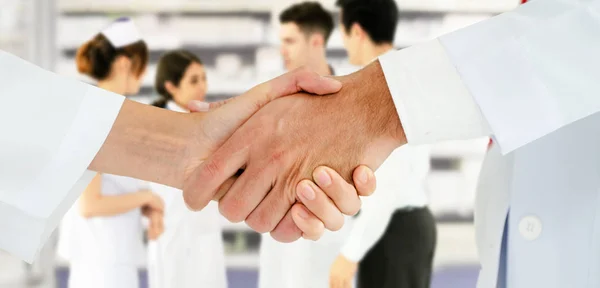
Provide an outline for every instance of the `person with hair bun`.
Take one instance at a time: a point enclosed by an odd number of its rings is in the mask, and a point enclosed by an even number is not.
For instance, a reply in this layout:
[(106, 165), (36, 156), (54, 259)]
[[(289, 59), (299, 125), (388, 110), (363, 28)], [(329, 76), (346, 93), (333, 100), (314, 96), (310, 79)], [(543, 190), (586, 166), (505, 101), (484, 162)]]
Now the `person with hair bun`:
[[(126, 288), (139, 287), (138, 266), (145, 253), (143, 240), (142, 213), (150, 220), (147, 237), (154, 240), (163, 232), (162, 215), (164, 204), (160, 197), (148, 189), (146, 182), (132, 178), (108, 174), (98, 173), (87, 187), (70, 213), (70, 235), (65, 235), (70, 241), (70, 271), (69, 288)], [(138, 93), (148, 60), (148, 49), (131, 20), (124, 18), (117, 20), (89, 41), (82, 45), (77, 54), (76, 59), (78, 71), (96, 80), (98, 87), (122, 95), (130, 95)]]
[[(165, 234), (158, 239), (149, 243), (148, 265), (149, 269), (149, 288), (189, 288), (198, 287), (227, 288), (227, 282), (221, 220), (217, 203), (213, 201), (200, 211), (196, 212), (191, 211), (186, 207), (181, 190), (164, 185), (151, 183), (151, 190), (159, 194), (165, 202), (164, 217)], [(161, 98), (152, 105), (174, 111), (186, 113), (190, 101), (195, 100), (201, 101), (205, 99), (207, 89), (205, 69), (200, 59), (192, 53), (184, 50), (175, 50), (162, 55), (158, 63), (155, 81), (155, 88)]]

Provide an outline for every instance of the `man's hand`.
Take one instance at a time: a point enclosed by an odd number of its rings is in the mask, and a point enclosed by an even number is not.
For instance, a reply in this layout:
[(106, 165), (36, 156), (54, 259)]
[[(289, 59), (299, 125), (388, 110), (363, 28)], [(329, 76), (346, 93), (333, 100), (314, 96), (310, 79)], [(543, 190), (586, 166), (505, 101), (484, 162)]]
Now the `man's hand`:
[[(355, 214), (360, 207), (361, 202), (358, 196), (368, 196), (374, 192), (376, 185), (376, 181), (372, 170), (365, 166), (360, 166), (355, 171), (354, 180), (356, 187), (347, 183), (336, 171), (326, 167), (320, 167), (315, 170), (315, 179), (319, 180), (319, 186), (312, 182), (306, 181), (298, 185), (297, 190), (305, 193), (298, 193), (298, 196), (306, 206), (298, 204), (293, 207), (293, 212), (288, 213), (287, 217), (283, 219), (279, 233), (283, 239), (295, 240), (301, 236), (306, 239), (317, 240), (323, 234), (325, 225), (331, 230), (338, 230), (343, 226), (344, 218), (340, 210), (348, 211), (349, 216)], [(234, 124), (249, 117), (253, 109), (257, 109), (278, 97), (286, 96), (282, 93), (301, 89), (313, 92), (325, 93), (331, 89), (336, 89), (329, 92), (337, 92), (339, 88), (326, 82), (319, 76), (304, 69), (301, 69), (271, 81), (270, 88), (274, 92), (268, 93), (263, 83), (263, 93), (250, 93), (220, 102), (208, 103), (197, 101), (189, 102), (188, 107), (191, 112), (210, 112), (205, 117), (217, 120), (205, 122), (213, 126), (216, 121), (221, 126), (221, 130), (227, 131)], [(220, 200), (233, 183), (237, 177), (233, 176), (224, 183), (213, 197), (213, 200)], [(312, 195), (306, 194), (306, 187), (312, 187)], [(220, 108), (217, 115), (214, 111)]]
[[(320, 180), (313, 173), (318, 166), (325, 165), (340, 173), (345, 180), (352, 183), (352, 174), (355, 167), (362, 163), (373, 169), (378, 167), (394, 149), (406, 142), (403, 131), (379, 63), (375, 63), (356, 73), (342, 78), (343, 87), (338, 93), (325, 97), (314, 97), (304, 94), (277, 99), (267, 104), (230, 137), (221, 147), (195, 170), (192, 184), (184, 192), (186, 203), (194, 209), (202, 208), (223, 184), (240, 170), (245, 170), (230, 187), (219, 203), (221, 213), (232, 222), (246, 221), (248, 225), (258, 232), (272, 232), (273, 237), (281, 241), (291, 241), (282, 237), (289, 234), (281, 231), (278, 220), (284, 217), (297, 198), (294, 187), (303, 179)], [(357, 212), (340, 210), (345, 213), (350, 214)]]
[(336, 259), (332, 265), (330, 270), (329, 287), (332, 288), (351, 288), (354, 277), (358, 269), (358, 264), (351, 261), (342, 255), (340, 254)]

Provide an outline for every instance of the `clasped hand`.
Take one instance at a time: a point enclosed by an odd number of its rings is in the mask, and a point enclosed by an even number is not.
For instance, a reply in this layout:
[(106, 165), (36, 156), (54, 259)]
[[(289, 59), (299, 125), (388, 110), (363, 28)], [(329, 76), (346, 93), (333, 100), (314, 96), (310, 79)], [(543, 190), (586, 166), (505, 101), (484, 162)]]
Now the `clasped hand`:
[(305, 69), (299, 69), (254, 87), (245, 94), (220, 103), (190, 103), (190, 110), (198, 112), (189, 115), (199, 118), (197, 141), (192, 141), (189, 148), (191, 157), (184, 168), (185, 173), (183, 186), (185, 203), (193, 210), (200, 210), (212, 200), (218, 201), (221, 214), (234, 223), (244, 221), (253, 229), (261, 233), (270, 232), (277, 241), (290, 242), (302, 237), (317, 240), (326, 229), (335, 231), (343, 227), (344, 215), (354, 215), (360, 208), (361, 202), (359, 196), (368, 196), (375, 191), (375, 177), (370, 167), (377, 168), (396, 146), (395, 132), (385, 128), (386, 115), (366, 115), (363, 105), (369, 105), (377, 111), (372, 100), (366, 101), (353, 81), (353, 75), (337, 79), (323, 77)]

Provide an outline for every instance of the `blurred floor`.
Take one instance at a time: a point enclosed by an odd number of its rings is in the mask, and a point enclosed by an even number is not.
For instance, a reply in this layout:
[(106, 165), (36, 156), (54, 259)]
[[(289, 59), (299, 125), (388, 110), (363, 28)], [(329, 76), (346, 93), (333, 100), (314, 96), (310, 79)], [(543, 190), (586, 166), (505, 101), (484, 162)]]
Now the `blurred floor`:
[[(475, 287), (478, 271), (477, 256), (475, 244), (474, 230), (472, 224), (438, 224), (438, 245), (436, 254), (434, 275), (431, 288), (466, 288)], [(23, 263), (0, 251), (0, 288), (51, 288), (48, 282), (40, 285), (29, 285), (25, 283), (26, 275)], [(249, 286), (248, 283), (257, 283), (257, 270), (228, 270), (229, 288), (253, 288), (257, 286)], [(59, 288), (66, 287), (66, 282), (68, 275), (68, 268), (57, 268), (57, 275)], [(146, 287), (145, 272), (141, 271), (140, 275), (144, 287)]]

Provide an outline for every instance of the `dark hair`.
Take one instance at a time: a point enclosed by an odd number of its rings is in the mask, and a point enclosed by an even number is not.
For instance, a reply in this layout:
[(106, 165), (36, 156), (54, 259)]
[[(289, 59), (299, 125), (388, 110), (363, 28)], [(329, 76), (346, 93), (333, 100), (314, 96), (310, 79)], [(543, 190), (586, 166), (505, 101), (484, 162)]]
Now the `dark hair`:
[(134, 72), (139, 76), (145, 71), (148, 61), (148, 49), (146, 43), (142, 40), (136, 42), (121, 48), (115, 48), (105, 36), (101, 34), (97, 34), (93, 39), (83, 44), (78, 50), (76, 56), (76, 63), (79, 72), (87, 75), (97, 80), (104, 80), (109, 76), (112, 65), (117, 57), (123, 55), (132, 59)]
[(202, 65), (202, 61), (197, 56), (190, 52), (185, 50), (173, 50), (162, 55), (158, 63), (158, 65), (155, 80), (155, 89), (162, 98), (151, 104), (157, 107), (165, 108), (168, 101), (172, 99), (173, 97), (167, 90), (165, 86), (165, 82), (169, 81), (175, 85), (178, 86), (189, 66), (193, 63), (197, 63)]
[(349, 31), (354, 23), (358, 23), (366, 32), (375, 44), (393, 43), (399, 16), (399, 10), (394, 0), (337, 0), (335, 5), (342, 9), (341, 14), (341, 20), (346, 31)]
[(280, 23), (284, 24), (290, 22), (295, 24), (307, 35), (317, 32), (323, 34), (325, 42), (327, 42), (334, 27), (333, 19), (329, 12), (324, 9), (318, 2), (305, 2), (297, 4), (291, 6), (282, 12), (279, 17)]

